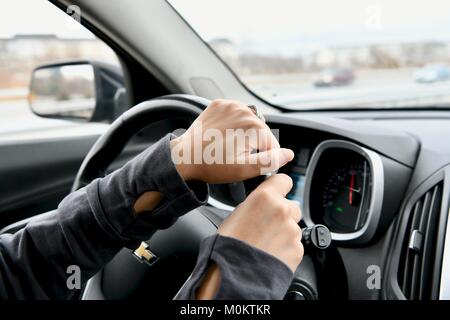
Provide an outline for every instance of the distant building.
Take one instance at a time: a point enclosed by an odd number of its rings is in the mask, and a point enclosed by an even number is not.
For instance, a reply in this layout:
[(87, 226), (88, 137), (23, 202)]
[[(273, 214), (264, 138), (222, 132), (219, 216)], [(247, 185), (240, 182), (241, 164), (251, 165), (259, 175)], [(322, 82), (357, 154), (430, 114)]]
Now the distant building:
[(17, 60), (29, 60), (51, 58), (63, 58), (71, 57), (75, 58), (82, 57), (89, 57), (93, 59), (97, 57), (104, 59), (109, 56), (112, 61), (116, 59), (111, 49), (102, 42), (95, 38), (89, 39), (64, 39), (51, 34), (43, 34), (41, 35), (17, 35), (12, 38), (0, 39), (0, 57), (4, 60), (12, 61)]
[(309, 62), (308, 66), (312, 68), (345, 67), (387, 68), (408, 67), (420, 66), (430, 62), (450, 62), (450, 43), (436, 42), (409, 42), (407, 43), (386, 43), (351, 46), (334, 46), (321, 48), (312, 53), (312, 58), (305, 59)]
[(104, 43), (95, 38), (79, 39), (64, 39), (51, 34), (29, 35), (17, 35), (11, 38), (0, 39), (0, 88), (10, 88), (27, 86), (30, 78), (32, 69), (41, 64), (50, 63), (64, 60), (81, 59), (88, 59), (99, 60), (117, 65), (118, 63), (115, 53)]

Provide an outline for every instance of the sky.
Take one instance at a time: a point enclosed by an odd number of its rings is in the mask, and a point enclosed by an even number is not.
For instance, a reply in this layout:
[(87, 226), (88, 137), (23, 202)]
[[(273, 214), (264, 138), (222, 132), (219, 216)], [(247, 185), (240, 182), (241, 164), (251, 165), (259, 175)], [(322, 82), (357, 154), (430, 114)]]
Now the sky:
[(251, 43), (256, 46), (260, 43), (270, 50), (280, 50), (290, 41), (295, 41), (298, 45), (319, 43), (332, 45), (337, 44), (363, 44), (381, 42), (393, 42), (413, 40), (450, 40), (450, 0), (288, 0), (168, 0), (172, 5), (184, 16), (205, 40), (217, 37), (226, 37), (238, 43)]
[(369, 30), (374, 31), (379, 30), (398, 29), (406, 27), (423, 27), (428, 28), (435, 24), (445, 23), (450, 27), (450, 1), (446, 0), (307, 0), (210, 0), (168, 0), (172, 5), (193, 24), (195, 28), (201, 30), (206, 38), (221, 33), (235, 37), (248, 33), (257, 38), (278, 36), (283, 33), (288, 36), (300, 33), (309, 34), (315, 34), (334, 31), (344, 31)]
[[(206, 40), (218, 37), (226, 37), (237, 42), (261, 42), (274, 45), (294, 39), (310, 42), (316, 41), (334, 43), (380, 41), (404, 39), (450, 39), (450, 0), (280, 0), (168, 0)], [(75, 23), (56, 7), (44, 0), (1, 0), (2, 10), (0, 10), (0, 38), (11, 37), (17, 34), (54, 34), (66, 38), (78, 38), (93, 37), (90, 33)]]
[(54, 34), (64, 38), (92, 38), (93, 36), (90, 32), (76, 22), (62, 11), (46, 0), (1, 0), (0, 21), (0, 38), (8, 38), (18, 34)]

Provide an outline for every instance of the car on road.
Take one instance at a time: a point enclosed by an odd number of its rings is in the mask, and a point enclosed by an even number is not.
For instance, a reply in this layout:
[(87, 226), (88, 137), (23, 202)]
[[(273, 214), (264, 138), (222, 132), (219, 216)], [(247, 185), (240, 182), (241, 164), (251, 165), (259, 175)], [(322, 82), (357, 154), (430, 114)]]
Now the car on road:
[(351, 69), (337, 68), (331, 68), (323, 71), (319, 75), (314, 82), (314, 87), (324, 87), (341, 86), (345, 86), (349, 85), (354, 81), (355, 77), (353, 72)]
[(450, 66), (443, 64), (431, 64), (433, 65), (428, 65), (422, 68), (414, 73), (414, 78), (415, 82), (420, 83), (431, 83), (449, 80), (450, 78)]

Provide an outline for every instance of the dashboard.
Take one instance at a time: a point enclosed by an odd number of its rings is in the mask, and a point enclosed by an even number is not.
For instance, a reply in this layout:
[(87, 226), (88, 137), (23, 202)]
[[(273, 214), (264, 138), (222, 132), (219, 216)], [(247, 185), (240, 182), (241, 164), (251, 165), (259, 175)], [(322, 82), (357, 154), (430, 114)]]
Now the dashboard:
[[(303, 126), (286, 125), (284, 120), (282, 124), (271, 123), (278, 131), (281, 144), (294, 150), (295, 159), (278, 171), (291, 176), (294, 186), (286, 197), (295, 202), (302, 208), (304, 226), (311, 226), (315, 224), (322, 224), (330, 228), (332, 239), (345, 245), (368, 243), (387, 226), (391, 223), (399, 207), (412, 171), (408, 165), (394, 159), (390, 156), (376, 151), (354, 140), (328, 132)], [(212, 205), (231, 210), (241, 202), (266, 177), (260, 177), (242, 182), (211, 186)], [(413, 148), (417, 142), (409, 136), (400, 134), (406, 144)], [(359, 130), (358, 134), (362, 135), (365, 131)], [(372, 135), (371, 130), (366, 135)]]
[[(295, 113), (265, 116), (269, 126), (278, 130), (280, 144), (294, 151), (295, 159), (278, 171), (293, 177), (294, 185), (287, 197), (300, 205), (303, 214), (302, 227), (317, 224), (325, 224), (331, 230), (332, 244), (324, 251), (306, 251), (301, 264), (295, 273), (289, 293), (300, 293), (306, 299), (450, 299), (450, 226), (448, 219), (450, 204), (450, 113), (392, 112), (353, 112), (319, 113), (321, 114)], [(91, 280), (89, 285), (95, 288), (103, 287), (102, 292), (86, 289), (84, 298), (110, 298), (117, 299), (144, 296), (156, 299), (161, 296), (173, 297), (194, 267), (201, 239), (215, 232), (217, 227), (252, 190), (267, 177), (262, 176), (242, 182), (210, 186), (210, 198), (208, 204), (180, 218), (181, 222), (161, 233), (157, 233), (147, 242), (154, 252), (160, 255), (159, 262), (150, 267), (136, 261), (129, 249), (124, 249), (103, 270)], [(171, 125), (149, 133), (151, 137), (171, 129)], [(148, 286), (162, 288), (149, 293)], [(380, 279), (372, 284), (369, 280), (377, 275)], [(127, 276), (133, 274), (133, 282)]]
[[(302, 227), (321, 223), (330, 229), (334, 245), (318, 259), (313, 257), (315, 267), (320, 266), (323, 279), (318, 282), (327, 282), (328, 297), (346, 297), (352, 299), (425, 299), (450, 298), (444, 271), (450, 267), (450, 246), (446, 237), (450, 193), (449, 182), (450, 146), (445, 143), (450, 135), (450, 114), (422, 118), (420, 113), (406, 112), (404, 118), (395, 113), (373, 113), (369, 119), (364, 111), (359, 114), (352, 112), (348, 119), (318, 116), (299, 113), (267, 117), (269, 126), (278, 130), (280, 145), (293, 149), (295, 154), (294, 160), (278, 171), (287, 174), (293, 179), (294, 185), (287, 197), (296, 202), (302, 209)], [(215, 205), (223, 205), (222, 209), (231, 210), (242, 201), (264, 177), (240, 183), (213, 186), (210, 193)], [(383, 279), (382, 289), (369, 289), (365, 283), (372, 267), (380, 268)], [(311, 288), (310, 284), (297, 284), (296, 289), (307, 287)], [(332, 279), (342, 277), (342, 282)]]

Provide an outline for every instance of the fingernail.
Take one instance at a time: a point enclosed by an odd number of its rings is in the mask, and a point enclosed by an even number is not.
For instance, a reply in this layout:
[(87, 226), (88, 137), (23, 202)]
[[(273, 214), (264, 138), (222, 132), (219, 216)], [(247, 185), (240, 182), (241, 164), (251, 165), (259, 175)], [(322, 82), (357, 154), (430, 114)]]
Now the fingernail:
[(282, 147), (282, 152), (284, 160), (286, 163), (292, 161), (294, 157), (294, 153), (291, 149), (283, 148)]

